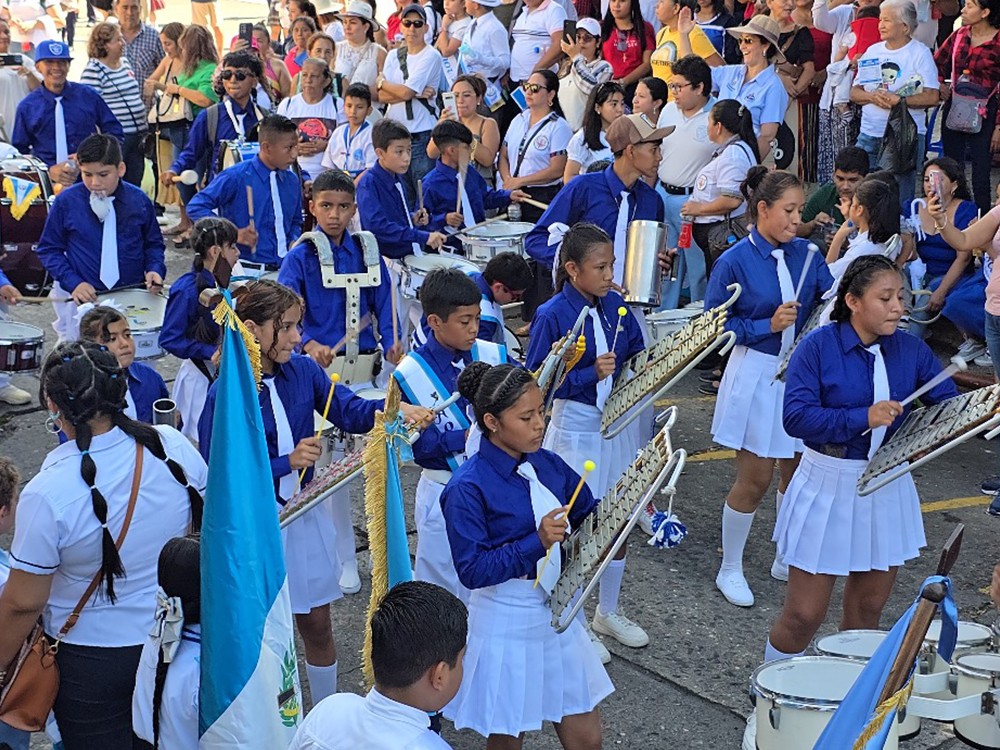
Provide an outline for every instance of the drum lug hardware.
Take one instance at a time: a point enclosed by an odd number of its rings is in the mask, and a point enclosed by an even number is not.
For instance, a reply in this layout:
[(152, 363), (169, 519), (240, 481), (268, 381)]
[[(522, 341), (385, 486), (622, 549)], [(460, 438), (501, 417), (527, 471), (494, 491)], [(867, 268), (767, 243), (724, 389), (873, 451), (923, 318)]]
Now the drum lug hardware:
[(777, 731), (779, 729), (780, 719), (780, 706), (773, 706), (768, 710), (768, 715), (769, 721), (773, 729)]
[(992, 715), (997, 706), (997, 697), (993, 691), (989, 690), (981, 694), (981, 714), (986, 715)]
[(948, 684), (948, 688), (949, 692), (953, 695), (957, 695), (958, 683), (958, 675), (954, 673), (950, 673), (947, 678)]

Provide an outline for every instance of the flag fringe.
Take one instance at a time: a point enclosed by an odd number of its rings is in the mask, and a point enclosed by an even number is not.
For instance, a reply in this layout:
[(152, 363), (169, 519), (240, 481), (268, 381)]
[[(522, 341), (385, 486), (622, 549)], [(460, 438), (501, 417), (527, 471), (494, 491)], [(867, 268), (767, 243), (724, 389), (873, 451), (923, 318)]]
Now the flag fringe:
[(239, 332), (244, 342), (253, 372), (256, 386), (260, 389), (262, 382), (262, 371), (260, 346), (253, 335), (238, 316), (232, 306), (223, 298), (213, 311), (213, 318), (219, 326), (226, 326)]
[(912, 676), (906, 685), (879, 705), (876, 709), (872, 718), (853, 745), (853, 750), (865, 750), (867, 745), (881, 730), (885, 720), (893, 710), (897, 711), (906, 705), (913, 690), (913, 681)]

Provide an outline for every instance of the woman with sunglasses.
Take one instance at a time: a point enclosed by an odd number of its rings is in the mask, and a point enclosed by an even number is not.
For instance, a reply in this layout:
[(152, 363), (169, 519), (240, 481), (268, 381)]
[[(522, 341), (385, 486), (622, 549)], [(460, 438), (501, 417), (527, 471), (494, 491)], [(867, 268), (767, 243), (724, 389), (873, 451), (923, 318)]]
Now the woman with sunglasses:
[(761, 161), (771, 152), (772, 142), (776, 139), (779, 126), (784, 119), (788, 104), (788, 95), (777, 72), (776, 65), (785, 59), (779, 48), (779, 24), (769, 16), (758, 15), (749, 20), (745, 25), (727, 29), (728, 33), (737, 39), (743, 58), (743, 65), (729, 65), (713, 68), (713, 88), (718, 90), (720, 99), (735, 99), (745, 106), (751, 113)]
[(631, 101), (635, 92), (635, 87), (639, 80), (651, 73), (651, 56), (655, 46), (655, 37), (652, 25), (643, 19), (642, 12), (638, 0), (610, 0), (607, 11), (602, 22), (602, 56), (612, 64), (613, 78), (625, 88), (627, 102)]
[(613, 157), (605, 136), (606, 131), (613, 121), (624, 114), (624, 88), (618, 83), (611, 81), (599, 85), (592, 92), (588, 100), (588, 105), (583, 121), (583, 126), (570, 140), (567, 150), (567, 161), (562, 181), (567, 184), (575, 177), (588, 171), (589, 166), (600, 161), (612, 161)]
[(575, 131), (582, 126), (588, 98), (595, 87), (612, 79), (613, 71), (611, 64), (602, 58), (599, 42), (600, 36), (600, 24), (595, 18), (581, 17), (577, 22), (577, 30), (575, 41), (564, 38), (561, 43), (562, 52), (566, 55), (567, 61), (560, 75), (559, 101), (564, 111), (564, 115), (571, 128)]

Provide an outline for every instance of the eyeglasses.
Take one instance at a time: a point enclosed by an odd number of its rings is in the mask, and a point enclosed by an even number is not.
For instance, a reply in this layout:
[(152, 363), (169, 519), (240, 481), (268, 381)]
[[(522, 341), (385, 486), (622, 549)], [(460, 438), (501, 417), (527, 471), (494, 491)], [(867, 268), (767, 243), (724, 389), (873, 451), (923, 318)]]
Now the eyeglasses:
[(757, 39), (754, 37), (745, 37), (738, 39), (738, 46), (748, 45), (752, 45), (756, 43)]
[(220, 78), (225, 81), (227, 81), (235, 77), (235, 81), (242, 82), (251, 76), (249, 72), (242, 70), (223, 70), (220, 74)]
[(694, 85), (689, 82), (681, 84), (672, 83), (667, 86), (668, 90), (674, 93), (678, 93), (686, 87)]
[(414, 28), (419, 29), (424, 27), (425, 23), (423, 20), (416, 19), (418, 20), (405, 20), (401, 21), (401, 26), (408, 28)]
[(596, 41), (597, 37), (591, 35), (585, 32), (579, 32), (576, 36), (576, 41), (578, 44), (589, 43), (593, 41)]
[(548, 87), (534, 83), (526, 83), (521, 85), (525, 92), (534, 94), (538, 92), (544, 90), (548, 90)]

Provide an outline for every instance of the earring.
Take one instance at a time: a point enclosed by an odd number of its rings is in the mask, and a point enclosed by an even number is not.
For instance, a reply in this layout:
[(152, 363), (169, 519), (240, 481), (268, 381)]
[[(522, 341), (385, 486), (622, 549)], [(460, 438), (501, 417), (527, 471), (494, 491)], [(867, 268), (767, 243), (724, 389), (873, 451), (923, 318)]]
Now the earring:
[(57, 434), (61, 432), (63, 427), (60, 412), (51, 413), (50, 411), (46, 420), (45, 419), (44, 428), (50, 434)]

